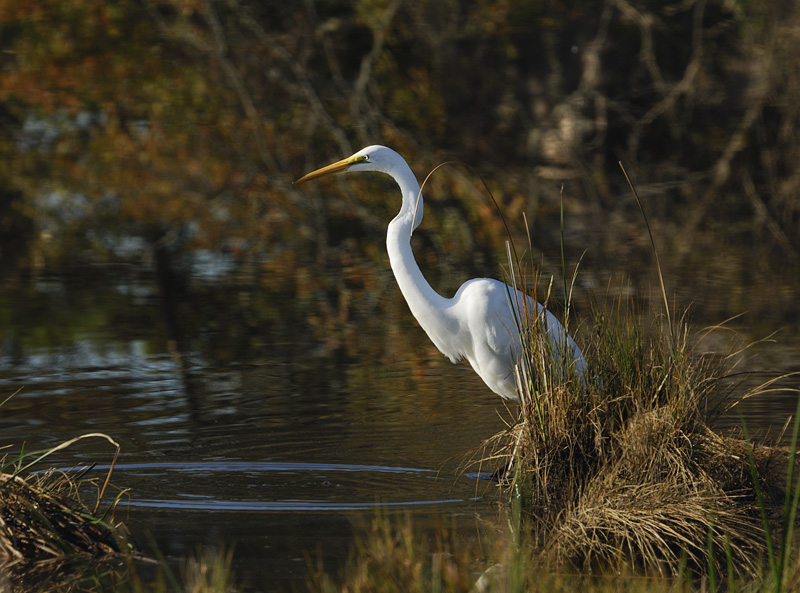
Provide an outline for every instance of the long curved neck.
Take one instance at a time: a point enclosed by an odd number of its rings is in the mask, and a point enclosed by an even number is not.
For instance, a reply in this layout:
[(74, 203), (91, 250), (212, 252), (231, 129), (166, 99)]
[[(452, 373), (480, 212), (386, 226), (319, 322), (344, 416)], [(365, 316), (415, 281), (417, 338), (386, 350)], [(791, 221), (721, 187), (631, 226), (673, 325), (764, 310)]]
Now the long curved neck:
[(411, 234), (421, 221), (423, 213), (423, 204), (419, 185), (413, 173), (404, 162), (401, 171), (394, 171), (392, 176), (400, 187), (403, 194), (401, 211), (389, 224), (387, 232), (387, 248), (391, 266), (400, 289), (412, 313), (434, 342), (441, 349), (440, 340), (446, 337), (449, 318), (446, 310), (450, 301), (437, 293), (427, 282), (417, 264), (411, 248)]

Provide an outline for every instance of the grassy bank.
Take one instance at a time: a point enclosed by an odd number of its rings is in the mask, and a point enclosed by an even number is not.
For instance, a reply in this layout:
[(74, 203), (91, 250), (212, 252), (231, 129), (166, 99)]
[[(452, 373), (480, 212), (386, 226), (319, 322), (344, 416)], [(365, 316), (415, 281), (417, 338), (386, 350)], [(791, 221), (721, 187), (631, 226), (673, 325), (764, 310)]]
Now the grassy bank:
[(673, 574), (682, 563), (694, 572), (706, 570), (710, 545), (718, 571), (731, 559), (738, 571), (757, 574), (759, 557), (765, 550), (765, 534), (759, 517), (757, 487), (763, 495), (763, 503), (771, 507), (783, 501), (783, 479), (787, 458), (786, 450), (759, 446), (752, 455), (758, 482), (753, 484), (748, 444), (742, 439), (718, 434), (708, 427), (714, 416), (732, 402), (726, 400), (727, 358), (697, 356), (687, 325), (679, 322), (672, 333), (662, 331), (660, 317), (653, 317), (651, 328), (643, 327), (641, 314), (618, 303), (595, 314), (588, 354), (593, 369), (585, 387), (579, 381), (559, 382), (538, 339), (532, 346), (531, 369), (522, 380), (521, 419), (511, 430), (496, 439), (495, 455), (512, 467), (510, 491), (524, 497), (536, 524), (542, 558), (549, 562), (568, 563), (586, 571), (599, 564), (621, 570), (627, 565)]

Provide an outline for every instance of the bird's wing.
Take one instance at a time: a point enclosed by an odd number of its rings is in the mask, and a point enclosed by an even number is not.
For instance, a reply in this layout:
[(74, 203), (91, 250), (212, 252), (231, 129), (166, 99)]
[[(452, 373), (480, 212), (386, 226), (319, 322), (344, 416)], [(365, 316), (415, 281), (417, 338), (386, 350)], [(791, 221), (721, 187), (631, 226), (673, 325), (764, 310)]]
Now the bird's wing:
[(513, 368), (513, 354), (519, 344), (519, 335), (509, 302), (509, 295), (506, 285), (494, 279), (475, 279), (464, 284), (457, 294), (459, 301), (461, 322), (467, 327), (470, 338), (470, 354), (478, 357), (482, 349), (484, 357), (491, 356), (505, 366)]

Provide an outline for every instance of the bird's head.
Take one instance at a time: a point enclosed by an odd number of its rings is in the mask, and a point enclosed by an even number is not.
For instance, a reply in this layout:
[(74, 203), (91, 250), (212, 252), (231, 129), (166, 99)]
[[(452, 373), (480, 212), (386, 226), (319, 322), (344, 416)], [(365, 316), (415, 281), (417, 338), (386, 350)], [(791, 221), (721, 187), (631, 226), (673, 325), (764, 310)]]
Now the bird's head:
[(405, 164), (402, 158), (395, 151), (383, 146), (373, 145), (362, 149), (351, 156), (311, 172), (296, 180), (295, 183), (300, 183), (334, 173), (346, 171), (374, 171), (387, 172), (395, 168), (398, 161)]

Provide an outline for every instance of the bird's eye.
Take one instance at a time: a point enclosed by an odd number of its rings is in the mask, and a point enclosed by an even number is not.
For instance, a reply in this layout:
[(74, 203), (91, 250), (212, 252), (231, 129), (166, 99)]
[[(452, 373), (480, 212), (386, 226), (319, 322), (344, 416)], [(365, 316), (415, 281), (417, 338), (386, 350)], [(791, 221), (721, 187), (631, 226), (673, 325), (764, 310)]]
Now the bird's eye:
[(361, 155), (355, 160), (358, 162), (364, 162), (369, 161), (369, 156), (367, 155)]

